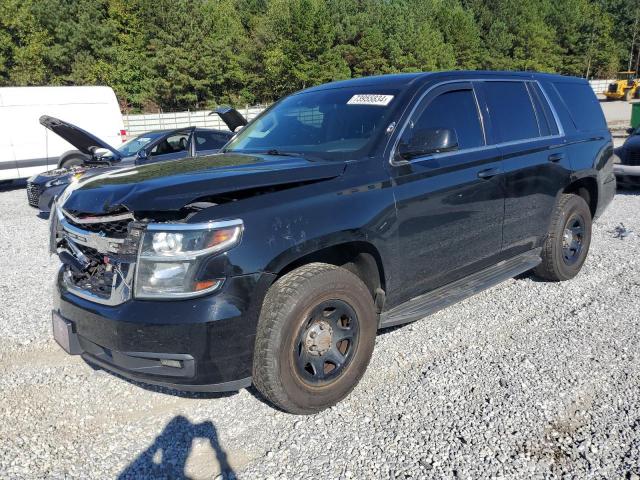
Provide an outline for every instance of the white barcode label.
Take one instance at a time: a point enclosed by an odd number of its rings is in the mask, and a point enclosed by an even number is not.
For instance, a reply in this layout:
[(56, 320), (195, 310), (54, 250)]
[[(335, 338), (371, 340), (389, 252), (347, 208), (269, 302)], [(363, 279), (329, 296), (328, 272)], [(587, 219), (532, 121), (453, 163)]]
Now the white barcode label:
[(391, 95), (369, 94), (358, 94), (351, 97), (347, 103), (349, 105), (368, 105), (387, 106), (395, 96)]

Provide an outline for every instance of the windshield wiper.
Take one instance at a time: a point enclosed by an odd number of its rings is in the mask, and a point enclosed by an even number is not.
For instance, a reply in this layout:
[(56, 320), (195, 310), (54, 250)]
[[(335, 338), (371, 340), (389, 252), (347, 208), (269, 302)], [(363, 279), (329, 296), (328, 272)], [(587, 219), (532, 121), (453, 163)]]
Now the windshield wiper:
[(263, 152), (256, 152), (256, 154), (260, 154), (278, 156), (284, 156), (297, 157), (304, 156), (304, 154), (302, 153), (294, 152), (290, 152), (280, 151), (276, 149), (270, 149), (270, 150)]

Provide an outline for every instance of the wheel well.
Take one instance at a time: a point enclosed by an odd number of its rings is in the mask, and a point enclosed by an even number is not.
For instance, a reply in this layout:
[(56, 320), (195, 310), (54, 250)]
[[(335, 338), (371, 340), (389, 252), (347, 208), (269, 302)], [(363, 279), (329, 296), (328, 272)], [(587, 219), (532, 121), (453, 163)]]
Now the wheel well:
[(73, 150), (65, 152), (59, 157), (57, 164), (59, 169), (61, 167), (64, 162), (68, 160), (77, 158), (84, 162), (87, 158), (87, 155), (86, 155), (81, 152), (77, 150)]
[(342, 267), (350, 271), (360, 278), (367, 287), (375, 300), (378, 289), (385, 290), (385, 278), (381, 258), (376, 248), (372, 245), (366, 242), (349, 242), (325, 248), (306, 255), (298, 259), (287, 265), (278, 273), (278, 278), (297, 268), (308, 263), (319, 262), (325, 263)]
[(583, 178), (572, 183), (566, 187), (563, 193), (576, 194), (583, 198), (589, 207), (590, 208), (592, 219), (595, 215), (597, 210), (598, 194), (598, 189), (596, 180), (592, 178)]

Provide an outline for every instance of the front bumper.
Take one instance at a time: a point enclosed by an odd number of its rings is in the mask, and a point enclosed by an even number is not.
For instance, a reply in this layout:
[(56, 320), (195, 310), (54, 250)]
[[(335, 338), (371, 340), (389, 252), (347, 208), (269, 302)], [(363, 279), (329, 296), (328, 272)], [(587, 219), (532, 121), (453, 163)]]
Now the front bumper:
[(629, 176), (640, 177), (640, 166), (629, 165), (619, 164), (614, 164), (614, 172), (616, 176)]
[(262, 302), (267, 289), (276, 278), (271, 274), (259, 273), (228, 278), (220, 292), (207, 296), (192, 299), (169, 301), (131, 300), (116, 306), (101, 305), (78, 297), (66, 290), (60, 278), (62, 269), (58, 277), (54, 316), (60, 316), (68, 327), (71, 348), (69, 353), (81, 355), (87, 362), (131, 379), (146, 383), (187, 391), (218, 391), (237, 390), (251, 384), (255, 332)]
[(640, 186), (640, 166), (619, 164), (614, 164), (614, 171), (618, 184), (622, 186), (633, 187)]

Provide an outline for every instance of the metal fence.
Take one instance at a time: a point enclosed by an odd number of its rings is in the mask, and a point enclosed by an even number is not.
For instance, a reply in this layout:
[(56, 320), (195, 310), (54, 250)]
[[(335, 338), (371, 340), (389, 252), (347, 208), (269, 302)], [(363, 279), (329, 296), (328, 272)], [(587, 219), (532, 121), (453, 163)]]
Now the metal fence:
[[(187, 111), (166, 113), (123, 115), (123, 119), (125, 128), (129, 137), (154, 130), (182, 128), (192, 126), (207, 128), (213, 128), (223, 130), (229, 130), (216, 113), (210, 116), (211, 110), (203, 111)], [(238, 110), (249, 120), (254, 118), (267, 106), (257, 105), (259, 106), (245, 107)]]

